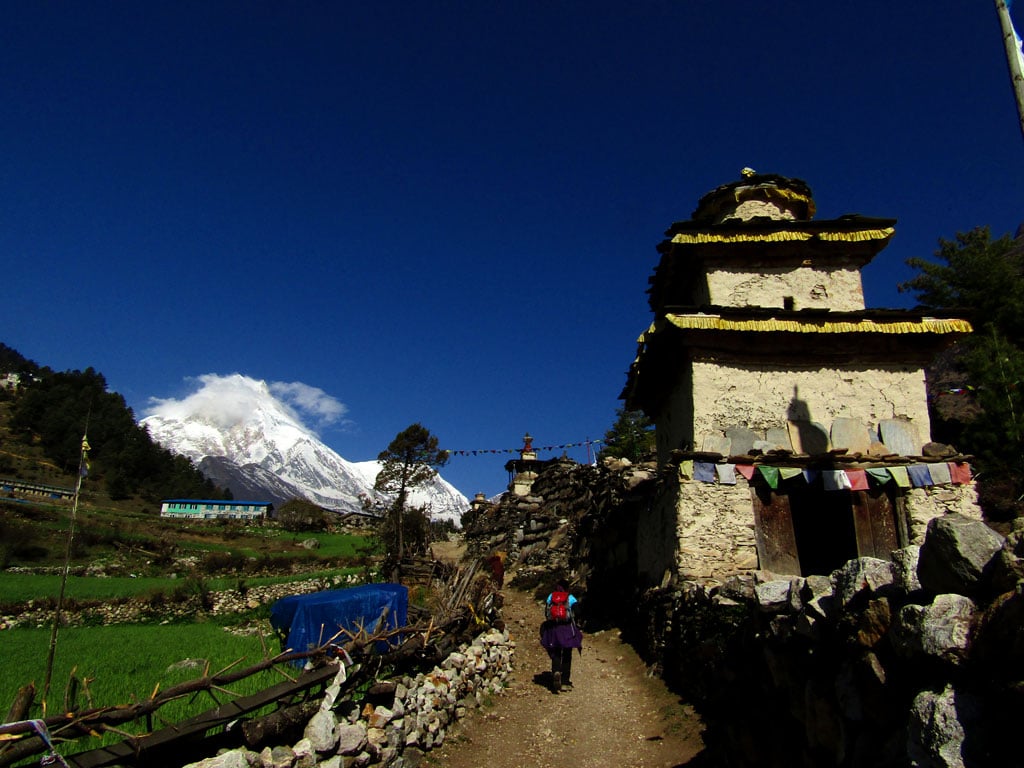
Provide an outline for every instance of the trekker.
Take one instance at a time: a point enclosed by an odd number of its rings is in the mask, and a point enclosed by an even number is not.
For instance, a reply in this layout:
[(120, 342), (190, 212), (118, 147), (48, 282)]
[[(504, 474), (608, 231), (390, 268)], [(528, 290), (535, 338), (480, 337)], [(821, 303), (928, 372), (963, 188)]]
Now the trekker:
[(572, 650), (576, 649), (582, 654), (582, 633), (576, 623), (574, 613), (578, 601), (569, 591), (566, 582), (560, 579), (546, 601), (546, 620), (541, 626), (541, 644), (547, 651), (551, 660), (551, 690), (555, 694), (572, 688), (571, 675)]

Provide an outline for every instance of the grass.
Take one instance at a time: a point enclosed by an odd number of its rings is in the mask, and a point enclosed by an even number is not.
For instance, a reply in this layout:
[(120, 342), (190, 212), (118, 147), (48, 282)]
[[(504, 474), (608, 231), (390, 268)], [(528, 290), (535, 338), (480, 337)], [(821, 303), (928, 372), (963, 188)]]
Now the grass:
[[(65, 692), (72, 674), (86, 684), (79, 692), (76, 703), (82, 708), (121, 705), (150, 698), (158, 684), (160, 690), (202, 676), (208, 665), (210, 675), (243, 658), (235, 669), (256, 663), (264, 657), (258, 636), (234, 636), (215, 624), (186, 625), (120, 625), (107, 627), (65, 628), (59, 632), (47, 712), (51, 715), (63, 711)], [(27, 628), (5, 631), (1, 637), (4, 664), (0, 665), (0, 705), (5, 711), (21, 686), (34, 681), (37, 689), (37, 705), (31, 717), (42, 715), (40, 706), (51, 630)], [(159, 719), (169, 722), (176, 722), (216, 706), (216, 702), (204, 692), (193, 699), (182, 699), (169, 703), (159, 710)], [(279, 673), (269, 670), (232, 684), (231, 692), (241, 695), (253, 694), (283, 680)], [(96, 738), (70, 744), (67, 753), (93, 748), (103, 743)], [(275, 654), (277, 645), (271, 636), (267, 641), (270, 652)], [(119, 741), (120, 737), (108, 736), (105, 743)], [(143, 731), (145, 723), (140, 723), (138, 730), (128, 726), (126, 730)], [(227, 697), (217, 694), (221, 702)]]

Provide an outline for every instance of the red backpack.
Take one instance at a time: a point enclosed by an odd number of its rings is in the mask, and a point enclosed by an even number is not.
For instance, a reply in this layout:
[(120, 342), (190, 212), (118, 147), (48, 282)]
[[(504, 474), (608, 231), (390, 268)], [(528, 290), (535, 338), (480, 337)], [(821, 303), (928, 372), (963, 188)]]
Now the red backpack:
[(569, 605), (569, 593), (564, 591), (556, 591), (552, 593), (550, 603), (548, 606), (548, 617), (552, 620), (559, 622), (565, 622), (571, 620), (571, 609)]

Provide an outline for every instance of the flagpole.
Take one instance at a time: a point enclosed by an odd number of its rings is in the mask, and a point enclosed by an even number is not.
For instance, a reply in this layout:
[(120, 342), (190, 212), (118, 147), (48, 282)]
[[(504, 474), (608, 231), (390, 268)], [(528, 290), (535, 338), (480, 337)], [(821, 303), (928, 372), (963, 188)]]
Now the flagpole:
[(1006, 0), (995, 0), (995, 4), (1000, 23), (1010, 76), (1016, 102), (1022, 136), (1024, 136), (1024, 54), (1021, 47), (1021, 40), (1014, 29)]
[(87, 466), (87, 452), (89, 448), (87, 435), (83, 435), (81, 447), (77, 479), (66, 542), (64, 563), (51, 632), (42, 697), (43, 713), (45, 718), (47, 699), (51, 681), (59, 625), (61, 621), (63, 601), (70, 567), (72, 545), (82, 482)]

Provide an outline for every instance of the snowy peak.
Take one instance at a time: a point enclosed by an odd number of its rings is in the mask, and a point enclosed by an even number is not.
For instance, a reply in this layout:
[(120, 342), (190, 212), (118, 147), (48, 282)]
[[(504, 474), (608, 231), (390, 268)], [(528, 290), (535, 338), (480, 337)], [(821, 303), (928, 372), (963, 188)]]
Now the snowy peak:
[[(325, 507), (344, 512), (361, 511), (360, 495), (374, 496), (373, 483), (381, 467), (377, 461), (350, 463), (318, 439), (302, 422), (297, 412), (274, 394), (266, 383), (237, 374), (223, 377), (210, 375), (201, 377), (202, 389), (183, 400), (158, 400), (140, 424), (147, 428), (151, 437), (169, 451), (189, 457), (197, 466), (205, 466), (212, 480), (231, 489), (236, 498), (250, 497), (260, 489), (266, 498), (278, 501), (293, 497), (304, 498)], [(451, 519), (456, 523), (469, 506), (467, 498), (438, 475), (432, 483), (412, 496), (411, 503), (429, 505), (434, 519)]]

